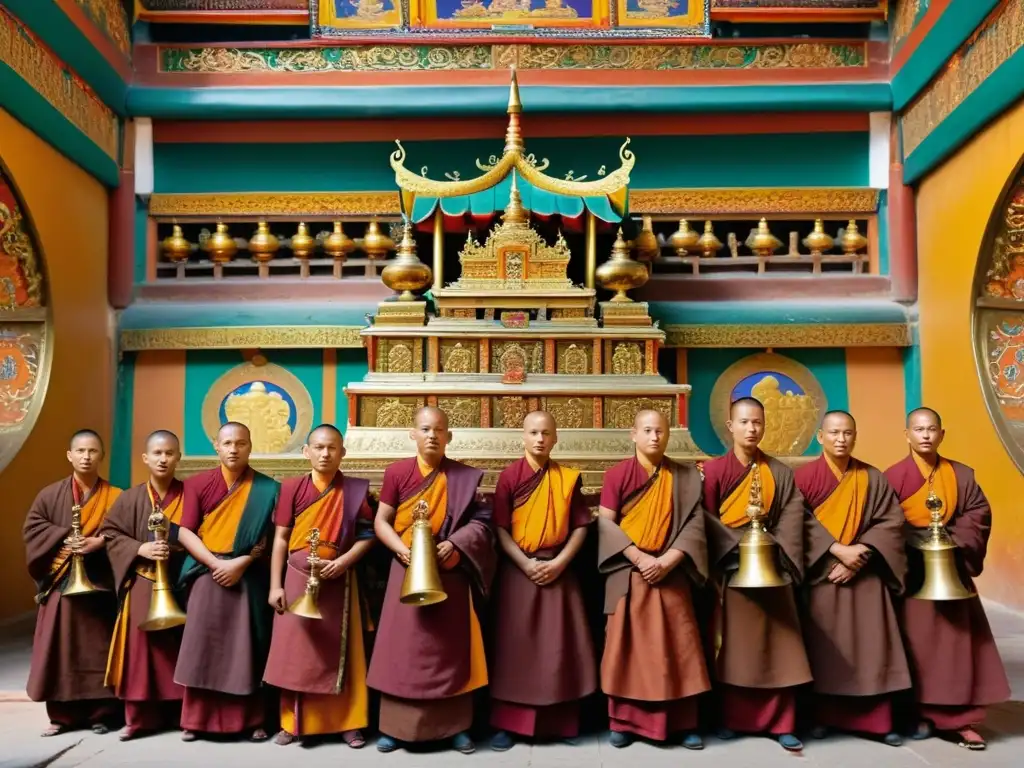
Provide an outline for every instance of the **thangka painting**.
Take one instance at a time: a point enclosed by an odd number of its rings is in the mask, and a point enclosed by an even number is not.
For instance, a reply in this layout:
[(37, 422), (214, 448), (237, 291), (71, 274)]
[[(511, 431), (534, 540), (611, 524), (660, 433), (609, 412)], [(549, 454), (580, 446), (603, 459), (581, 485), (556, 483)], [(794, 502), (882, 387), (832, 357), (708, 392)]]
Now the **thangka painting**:
[(607, 0), (421, 0), (422, 18), (424, 25), (428, 27), (444, 28), (491, 29), (496, 26), (527, 30), (546, 27), (584, 27), (607, 26)]
[(316, 37), (342, 34), (353, 31), (370, 30), (397, 29), (410, 21), (407, 17), (410, 2), (414, 3), (418, 0), (310, 0), (310, 14), (312, 35)]
[(615, 25), (621, 28), (670, 28), (674, 31), (703, 35), (707, 33), (709, 21), (707, 0), (614, 0), (617, 11)]

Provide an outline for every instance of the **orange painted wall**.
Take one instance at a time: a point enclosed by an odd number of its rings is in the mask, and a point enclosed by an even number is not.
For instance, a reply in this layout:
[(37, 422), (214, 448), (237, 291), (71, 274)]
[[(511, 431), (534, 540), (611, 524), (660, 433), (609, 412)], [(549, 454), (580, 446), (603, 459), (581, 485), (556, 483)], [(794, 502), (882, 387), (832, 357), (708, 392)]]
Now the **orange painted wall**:
[(27, 216), (37, 232), (52, 313), (52, 366), (44, 404), (33, 430), (15, 458), (0, 475), (0, 570), (0, 620), (32, 609), (33, 585), (26, 572), (21, 530), (26, 512), (39, 488), (64, 476), (70, 469), (65, 457), (69, 435), (79, 427), (95, 428), (110, 446), (114, 384), (113, 321), (107, 301), (108, 197), (104, 187), (0, 108), (0, 153), (27, 209)]
[(901, 348), (872, 348), (852, 347), (845, 350), (849, 411), (857, 419), (858, 434), (855, 453), (859, 458), (883, 470), (900, 460), (906, 453), (903, 425), (905, 416), (905, 388)]
[(986, 129), (922, 183), (918, 196), (919, 289), (923, 403), (941, 412), (947, 432), (943, 453), (971, 465), (993, 508), (993, 531), (984, 575), (979, 584), (986, 596), (1017, 608), (1024, 608), (1024, 595), (1019, 586), (1024, 576), (1024, 516), (1021, 506), (1024, 495), (1024, 478), (1008, 455), (990, 421), (976, 374), (971, 320), (972, 286), (977, 261), (987, 224), (1007, 180), (1024, 153), (1024, 101)]

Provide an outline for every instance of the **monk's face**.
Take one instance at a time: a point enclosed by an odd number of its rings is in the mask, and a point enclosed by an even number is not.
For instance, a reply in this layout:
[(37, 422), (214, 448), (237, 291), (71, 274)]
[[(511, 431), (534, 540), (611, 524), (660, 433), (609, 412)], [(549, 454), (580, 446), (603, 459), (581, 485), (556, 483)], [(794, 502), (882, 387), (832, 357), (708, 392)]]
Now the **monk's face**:
[(852, 455), (856, 439), (856, 427), (854, 421), (844, 414), (835, 414), (827, 416), (818, 432), (817, 438), (822, 447), (825, 454), (834, 459), (843, 459)]
[(764, 409), (753, 403), (743, 402), (733, 406), (730, 419), (726, 424), (735, 445), (751, 449), (757, 448), (764, 434)]
[(530, 414), (525, 420), (523, 436), (525, 450), (534, 460), (540, 463), (547, 461), (553, 448), (557, 442), (557, 435), (556, 426), (552, 417), (546, 413)]
[(338, 469), (345, 452), (341, 437), (334, 430), (320, 429), (311, 434), (307, 443), (303, 448), (303, 455), (310, 461), (312, 469), (320, 473), (333, 476)]
[(452, 434), (448, 426), (447, 416), (441, 410), (425, 409), (417, 414), (413, 428), (409, 434), (416, 444), (418, 455), (429, 462), (438, 460), (445, 455), (446, 446), (451, 442)]
[(945, 433), (934, 414), (927, 411), (919, 411), (910, 416), (906, 432), (907, 440), (912, 450), (920, 456), (933, 456), (937, 453), (944, 438)]
[(158, 436), (150, 439), (142, 459), (154, 479), (163, 480), (173, 477), (181, 456), (180, 448), (177, 441), (169, 437), (163, 436)]
[(638, 452), (653, 463), (659, 463), (665, 454), (670, 434), (668, 421), (661, 413), (652, 411), (642, 411), (637, 417), (631, 432), (631, 437)]
[(242, 427), (232, 426), (224, 426), (220, 431), (214, 446), (222, 465), (231, 472), (239, 472), (245, 469), (248, 465), (252, 447), (249, 431)]
[(102, 444), (97, 438), (91, 435), (82, 435), (74, 438), (67, 453), (67, 458), (76, 473), (83, 475), (90, 475), (99, 471), (99, 465), (103, 458), (104, 453)]

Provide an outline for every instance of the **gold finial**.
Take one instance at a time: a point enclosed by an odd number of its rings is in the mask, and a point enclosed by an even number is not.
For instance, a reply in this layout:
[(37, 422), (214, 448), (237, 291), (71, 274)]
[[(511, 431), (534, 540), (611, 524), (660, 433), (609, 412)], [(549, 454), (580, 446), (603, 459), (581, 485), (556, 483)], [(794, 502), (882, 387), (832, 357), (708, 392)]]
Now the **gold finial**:
[(516, 153), (521, 154), (524, 150), (524, 143), (520, 123), (520, 115), (522, 111), (522, 104), (520, 100), (517, 76), (513, 66), (511, 73), (510, 93), (507, 111), (509, 118), (506, 134), (506, 141), (503, 154)]
[(429, 285), (432, 277), (431, 269), (419, 260), (411, 222), (407, 219), (404, 224), (402, 240), (398, 246), (396, 258), (388, 262), (381, 274), (382, 282), (393, 290), (400, 293), (399, 301), (414, 301), (416, 296), (411, 292), (421, 290)]
[(512, 179), (509, 200), (502, 217), (503, 225), (525, 225), (528, 220), (527, 213), (522, 203), (517, 181), (518, 175), (514, 170), (511, 175)]
[(517, 76), (514, 65), (510, 69), (511, 77), (509, 99), (507, 109), (507, 114), (520, 114), (522, 111), (522, 104), (520, 98)]

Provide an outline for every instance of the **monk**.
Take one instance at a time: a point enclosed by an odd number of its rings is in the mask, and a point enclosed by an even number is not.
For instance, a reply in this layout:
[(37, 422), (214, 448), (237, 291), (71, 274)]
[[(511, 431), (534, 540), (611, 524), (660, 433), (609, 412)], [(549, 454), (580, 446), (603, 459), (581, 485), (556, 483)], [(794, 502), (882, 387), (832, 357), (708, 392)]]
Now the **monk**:
[[(445, 412), (432, 406), (417, 410), (410, 435), (417, 447), (417, 457), (392, 463), (385, 472), (375, 524), (376, 537), (396, 555), (391, 567), (368, 679), (369, 687), (381, 692), (378, 751), (393, 752), (400, 742), (420, 742), (451, 738), (454, 749), (467, 755), (476, 749), (467, 731), (473, 722), (473, 692), (487, 685), (488, 678), (478, 608), (489, 589), (496, 565), (489, 509), (477, 503), (477, 490), (484, 472), (447, 458), (444, 451), (452, 438)], [(413, 514), (421, 501), (426, 503), (446, 600), (426, 606), (404, 605), (399, 600), (411, 553)]]
[(493, 637), (490, 684), (492, 726), (498, 729), (490, 744), (495, 751), (507, 750), (515, 743), (512, 734), (528, 737), (554, 737), (572, 742), (579, 734), (579, 701), (597, 689), (595, 654), (579, 582), (570, 565), (584, 544), (592, 517), (584, 500), (579, 470), (565, 468), (549, 457), (558, 440), (554, 417), (541, 410), (528, 414), (523, 423), (524, 456), (500, 473), (494, 496), (493, 524), (502, 553), (495, 584)]
[(708, 571), (700, 477), (696, 467), (677, 463), (664, 456), (670, 433), (668, 421), (659, 411), (643, 410), (637, 414), (631, 433), (636, 455), (607, 470), (602, 488), (598, 526), (599, 569), (605, 576), (606, 641), (601, 666), (601, 687), (608, 697), (611, 745), (621, 748), (629, 745), (636, 736), (663, 742), (672, 734), (684, 733), (682, 744), (691, 750), (704, 747), (698, 732), (697, 696), (711, 688), (692, 596), (692, 586), (704, 584)]
[(825, 414), (816, 437), (824, 453), (793, 473), (807, 509), (805, 566), (807, 591), (804, 624), (806, 647), (814, 680), (814, 735), (821, 739), (829, 728), (881, 737), (890, 747), (903, 744), (893, 724), (893, 694), (911, 688), (911, 678), (893, 600), (903, 592), (906, 573), (902, 512), (893, 491), (879, 470), (852, 457), (858, 431), (853, 417), (845, 411), (831, 411)]
[[(336, 733), (353, 749), (366, 745), (361, 731), (368, 723), (367, 660), (365, 655), (362, 602), (354, 566), (374, 544), (373, 515), (368, 502), (369, 481), (344, 475), (338, 470), (345, 453), (341, 431), (327, 423), (311, 430), (302, 451), (311, 466), (310, 473), (283, 481), (274, 519), (275, 532), (271, 564), (269, 602), (276, 612), (264, 682), (281, 689), (280, 713), (281, 729), (274, 741), (280, 745)], [(304, 595), (310, 574), (311, 533), (318, 532), (320, 567), (316, 603), (322, 619), (310, 619), (288, 612), (288, 607)]]
[[(29, 574), (36, 582), (37, 615), (27, 692), (32, 701), (45, 701), (50, 725), (42, 736), (53, 736), (73, 728), (90, 727), (97, 733), (107, 733), (120, 708), (103, 681), (107, 652), (117, 610), (110, 565), (104, 552), (106, 539), (98, 533), (104, 518), (121, 492), (98, 475), (105, 448), (97, 432), (84, 428), (73, 435), (66, 456), (73, 469), (71, 476), (45, 487), (33, 501), (23, 528)], [(76, 542), (90, 582), (105, 591), (65, 596), (73, 561), (71, 536), (73, 508), (79, 508), (82, 539)]]
[[(965, 749), (984, 750), (986, 742), (974, 728), (983, 722), (986, 706), (1007, 701), (1010, 695), (1009, 683), (979, 596), (953, 601), (933, 601), (911, 598), (924, 581), (924, 564), (920, 551), (908, 545), (909, 568), (906, 591), (911, 597), (903, 602), (901, 619), (913, 678), (918, 720), (915, 739), (929, 738), (935, 729)], [(941, 520), (957, 548), (956, 559), (961, 578), (968, 587), (982, 573), (991, 526), (991, 509), (970, 468), (938, 454), (945, 434), (939, 414), (930, 408), (918, 408), (908, 415), (905, 431), (911, 454), (884, 473), (897, 493), (906, 521), (905, 532), (909, 544), (926, 537), (931, 515), (925, 504), (931, 494), (941, 501)]]
[[(156, 561), (168, 561), (171, 584), (176, 582), (184, 553), (177, 543), (183, 508), (183, 483), (174, 476), (181, 455), (178, 437), (172, 432), (161, 430), (148, 435), (142, 459), (149, 472), (148, 480), (124, 492), (114, 504), (101, 529), (101, 534), (108, 538), (107, 551), (121, 599), (107, 664), (107, 683), (124, 702), (126, 726), (120, 735), (121, 740), (129, 740), (141, 733), (178, 727), (183, 688), (173, 681), (182, 635), (182, 626), (145, 632), (138, 626), (147, 619), (153, 592)], [(149, 528), (150, 516), (158, 508), (168, 524), (168, 541), (156, 541), (154, 531)]]
[(248, 466), (252, 445), (247, 426), (230, 421), (221, 427), (214, 444), (221, 466), (188, 477), (184, 485), (184, 503), (179, 540), (189, 554), (182, 567), (178, 585), (189, 588), (187, 618), (174, 680), (185, 687), (181, 718), (182, 740), (195, 741), (196, 732), (224, 734), (249, 733), (251, 741), (265, 741), (265, 703), (261, 685), (269, 646), (272, 612), (268, 604), (269, 577), (263, 556), (270, 533), (280, 483)]
[[(758, 400), (746, 396), (732, 403), (726, 426), (732, 437), (732, 449), (724, 456), (703, 463), (704, 501), (707, 509), (706, 528), (710, 561), (716, 576), (719, 602), (715, 620), (716, 669), (721, 712), (720, 738), (731, 739), (736, 732), (772, 734), (786, 751), (802, 751), (802, 742), (795, 736), (797, 687), (810, 682), (812, 678), (802, 636), (794, 589), (802, 581), (804, 569), (804, 502), (788, 467), (758, 450), (765, 429), (764, 408)], [(777, 544), (776, 567), (791, 578), (790, 586), (742, 589), (729, 586), (739, 566), (739, 544), (750, 522), (746, 514), (755, 478), (760, 484), (765, 528)]]

